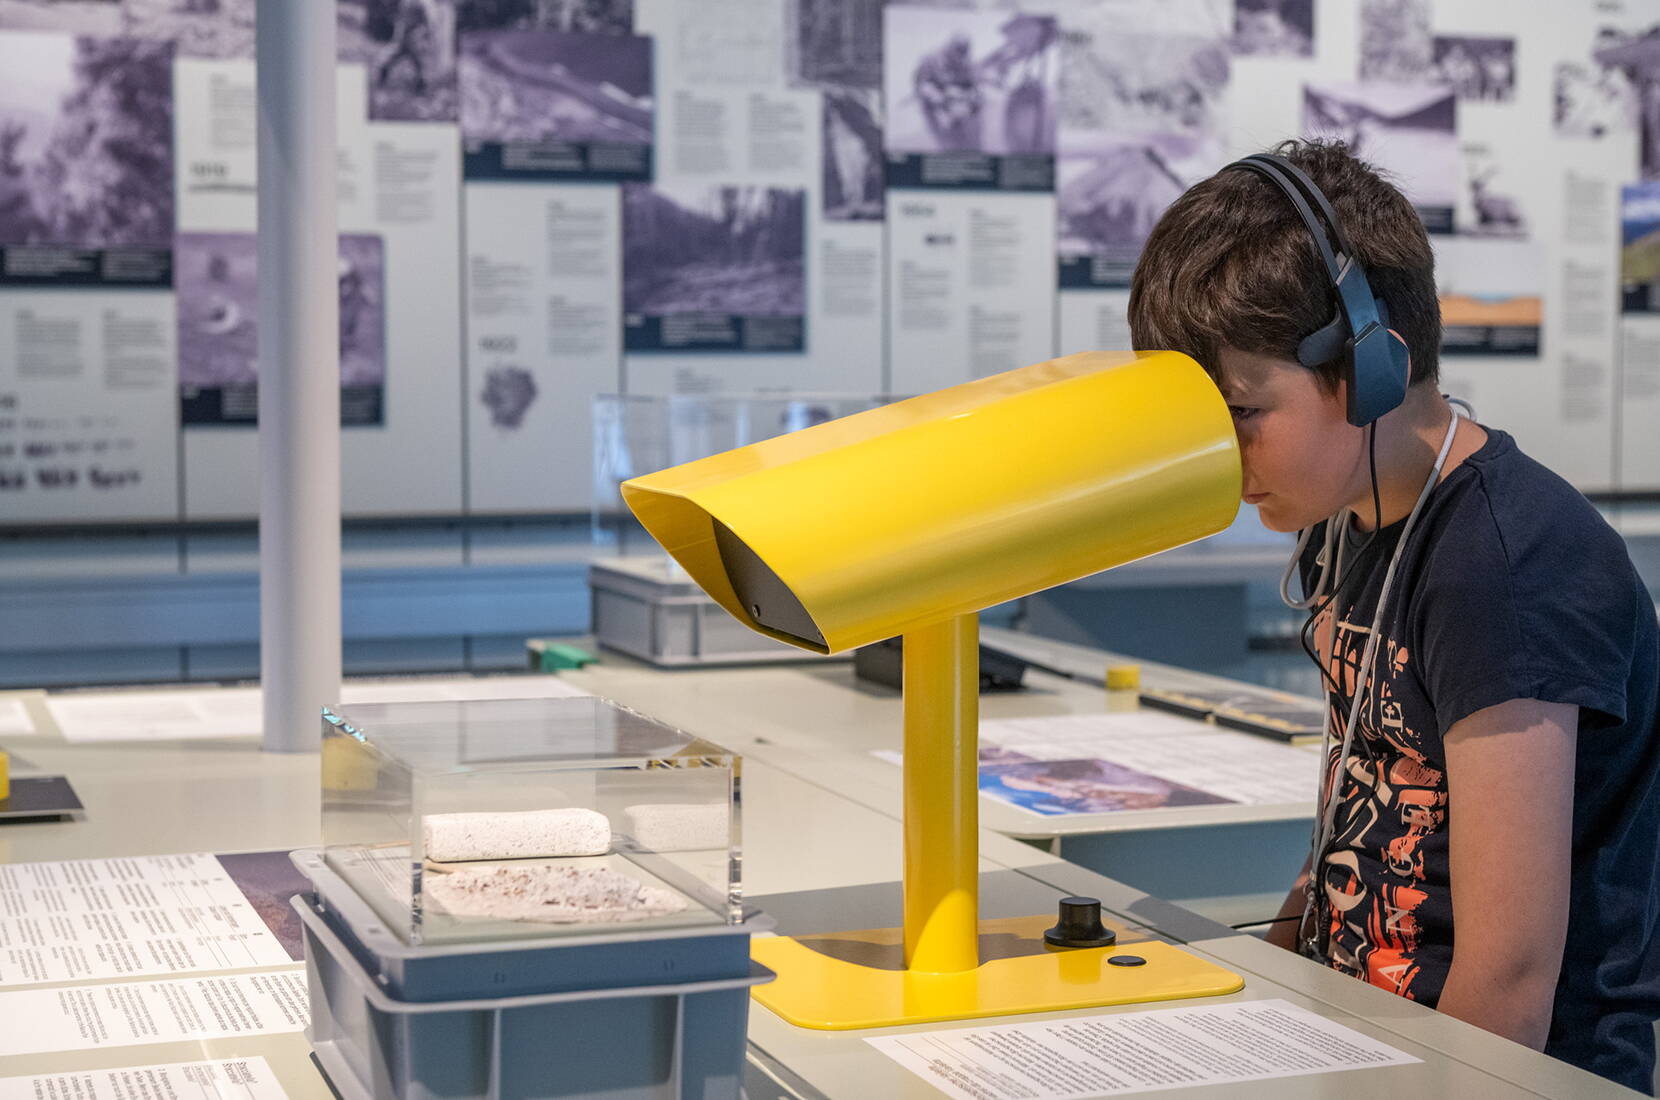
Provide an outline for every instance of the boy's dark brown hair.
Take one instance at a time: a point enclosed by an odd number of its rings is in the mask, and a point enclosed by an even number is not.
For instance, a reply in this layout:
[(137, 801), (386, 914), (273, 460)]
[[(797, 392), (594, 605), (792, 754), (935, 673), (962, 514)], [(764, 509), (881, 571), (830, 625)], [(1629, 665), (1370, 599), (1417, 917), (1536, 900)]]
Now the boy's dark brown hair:
[[(1191, 187), (1168, 208), (1150, 234), (1133, 277), (1128, 313), (1135, 348), (1182, 351), (1215, 375), (1222, 347), (1296, 361), (1299, 340), (1333, 319), (1336, 297), (1304, 224), (1283, 192), (1252, 171), (1225, 170)], [(1411, 384), (1437, 381), (1441, 322), (1430, 246), (1420, 218), (1405, 196), (1376, 170), (1337, 142), (1286, 141), (1272, 149), (1310, 176), (1331, 203), (1366, 272), (1373, 294), (1385, 300), (1391, 327), (1403, 337), (1411, 356)], [(1337, 389), (1341, 363), (1335, 360), (1314, 371), (1329, 393)]]

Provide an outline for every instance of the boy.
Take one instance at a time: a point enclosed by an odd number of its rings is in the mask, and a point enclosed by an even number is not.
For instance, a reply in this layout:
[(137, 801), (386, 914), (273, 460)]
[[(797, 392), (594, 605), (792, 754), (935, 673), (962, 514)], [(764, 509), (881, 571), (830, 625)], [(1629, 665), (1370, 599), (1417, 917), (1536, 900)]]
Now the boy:
[(1276, 149), (1328, 197), (1404, 351), (1409, 383), (1402, 403), (1365, 428), (1349, 419), (1343, 357), (1303, 366), (1298, 346), (1337, 315), (1337, 298), (1310, 231), (1286, 194), (1261, 172), (1232, 165), (1179, 197), (1151, 233), (1133, 280), (1129, 311), (1135, 346), (1188, 352), (1214, 375), (1234, 414), (1243, 460), (1243, 494), (1271, 529), (1303, 532), (1295, 562), (1312, 615), (1304, 637), (1327, 685), (1334, 750), (1328, 758), (1313, 852), (1270, 937), (1352, 975), (1646, 1092), (1653, 1086), (1653, 1022), (1660, 1013), (1660, 738), (1656, 725), (1660, 640), (1653, 603), (1618, 536), (1577, 491), (1523, 454), (1509, 435), (1456, 416), (1437, 388), (1440, 323), (1431, 251), (1419, 218), (1404, 197), (1340, 144), (1288, 142)]

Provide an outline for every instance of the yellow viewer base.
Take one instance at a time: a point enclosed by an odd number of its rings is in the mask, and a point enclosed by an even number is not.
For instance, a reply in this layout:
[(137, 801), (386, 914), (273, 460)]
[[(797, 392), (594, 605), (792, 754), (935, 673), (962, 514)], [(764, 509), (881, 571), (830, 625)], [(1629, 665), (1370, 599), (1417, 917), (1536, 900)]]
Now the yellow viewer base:
[[(882, 929), (802, 938), (766, 937), (752, 941), (752, 958), (777, 972), (777, 981), (753, 988), (754, 999), (793, 1025), (820, 1030), (845, 1030), (1179, 999), (1233, 993), (1244, 987), (1243, 978), (1174, 946), (1120, 931), (1118, 945), (1109, 948), (1053, 949), (1042, 943), (1042, 929), (1053, 923), (1053, 918), (1021, 918), (980, 923), (981, 965), (974, 970), (940, 974), (903, 970), (900, 929)], [(1107, 962), (1112, 956), (1144, 958), (1144, 966), (1119, 966)]]

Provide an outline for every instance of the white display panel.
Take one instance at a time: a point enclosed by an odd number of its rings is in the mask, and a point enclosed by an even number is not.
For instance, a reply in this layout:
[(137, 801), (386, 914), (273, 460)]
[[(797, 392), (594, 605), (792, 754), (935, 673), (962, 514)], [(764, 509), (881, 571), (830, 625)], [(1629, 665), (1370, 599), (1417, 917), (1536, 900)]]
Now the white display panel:
[[(780, 350), (767, 350), (764, 330), (759, 347), (722, 348), (717, 335), (699, 349), (663, 347), (625, 351), (623, 386), (633, 393), (770, 392), (879, 393), (882, 389), (882, 227), (871, 211), (825, 210), (826, 91), (791, 81), (787, 68), (787, 6), (767, 0), (726, 0), (690, 6), (667, 0), (638, 0), (635, 30), (654, 37), (658, 104), (656, 184), (662, 197), (694, 215), (719, 203), (709, 193), (732, 187), (745, 193), (740, 201), (759, 206), (765, 190), (801, 207), (798, 262), (778, 263), (770, 273), (757, 262), (761, 250), (741, 244), (729, 254), (715, 254), (701, 272), (649, 246), (656, 239), (649, 229), (624, 232), (624, 313), (653, 308), (643, 283), (696, 282), (713, 290), (728, 284), (733, 290), (691, 304), (718, 314), (740, 316), (751, 301), (757, 314), (800, 318), (800, 341)], [(833, 170), (858, 171), (872, 152), (843, 122), (829, 122)], [(733, 340), (743, 346), (748, 330), (738, 329)]]
[(890, 380), (895, 393), (920, 393), (1042, 361), (1054, 356), (1056, 296), (1054, 270), (1055, 204), (1051, 195), (940, 190), (889, 192), (888, 306), (890, 318)]
[(1059, 99), (1057, 181), (1058, 353), (1131, 348), (1125, 308), (1133, 270), (1152, 226), (1183, 190), (1214, 172), (1226, 159), (1233, 62), (1229, 54), (1234, 12), (1226, 0), (1191, 0), (1154, 6), (1135, 0), (1098, 0), (1060, 9), (1062, 76)]
[(178, 512), (178, 436), (172, 293), (152, 290), (38, 290), (12, 290), (0, 297), (0, 516), (7, 522), (51, 522), (82, 517), (115, 520), (176, 520)]
[[(342, 505), (346, 515), (456, 513), (462, 509), (461, 335), (460, 150), (457, 126), (444, 122), (370, 121), (369, 77), (365, 65), (345, 62), (337, 69), (338, 228), (342, 236), (342, 347), (350, 345), (347, 318), (362, 313), (361, 327), (382, 333), (379, 362), (362, 369), (371, 383), (379, 373), (378, 411), (354, 416), (351, 389), (354, 356), (343, 354)], [(258, 513), (258, 438), (248, 423), (188, 424), (184, 433), (185, 509), (190, 519), (240, 518)], [(256, 198), (250, 190), (200, 192), (184, 183), (181, 198), (181, 229), (230, 234), (252, 232), (257, 220)], [(237, 126), (228, 106), (204, 134), (180, 133), (182, 171), (189, 173), (198, 146), (214, 155), (215, 134)], [(371, 242), (358, 309), (349, 308), (345, 279), (354, 276), (347, 241)], [(239, 65), (251, 84), (251, 62), (224, 62), (186, 74), (229, 87), (229, 66)], [(210, 98), (210, 86), (197, 93)]]
[(1057, 304), (1058, 326), (1057, 355), (1067, 355), (1083, 351), (1127, 349), (1133, 347), (1127, 314), (1129, 294), (1127, 290), (1063, 290), (1059, 292)]
[[(1660, 177), (1660, 106), (1642, 43), (1660, 21), (1660, 0), (1510, 6), (1483, 0), (1254, 6), (1219, 0), (971, 0), (947, 5), (843, 0), (645, 0), (602, 8), (540, 5), (532, 19), (419, 0), (388, 24), (361, 0), (339, 0), (339, 117), (344, 508), (349, 516), (577, 511), (587, 508), (588, 395), (612, 388), (641, 393), (908, 393), (1074, 351), (1127, 346), (1127, 283), (1147, 230), (1177, 193), (1230, 159), (1309, 132), (1346, 139), (1392, 174), (1431, 224), (1449, 336), (1442, 384), (1584, 491), (1660, 489), (1654, 423), (1660, 348), (1621, 307), (1621, 187)], [(247, 518), (257, 513), (254, 244), (256, 132), (251, 0), (205, 5), (15, 2), (0, 6), (0, 117), (9, 139), (0, 168), (0, 368), (0, 524)], [(479, 275), (534, 268), (531, 313), (480, 315)], [(124, 107), (97, 108), (98, 69), (76, 59), (130, 41)], [(134, 246), (172, 268), (113, 290), (102, 266), (109, 249)], [(995, 173), (976, 184), (904, 175), (962, 155)], [(1005, 168), (1032, 154), (1054, 158), (1049, 182), (1011, 182)], [(546, 141), (580, 145), (580, 171), (558, 158), (505, 161)], [(93, 267), (33, 278), (43, 245)], [(531, 195), (542, 190), (586, 198), (558, 217)], [(477, 140), (510, 145), (488, 184)], [(146, 159), (112, 155), (142, 131)], [(649, 202), (630, 204), (617, 188), (649, 188)]]
[(469, 508), (476, 513), (582, 511), (591, 505), (592, 397), (619, 389), (621, 323), (619, 291), (620, 202), (615, 184), (468, 183), (465, 188), (468, 260), (467, 391)]
[(1619, 382), (1623, 400), (1623, 413), (1619, 457), (1622, 486), (1649, 489), (1660, 483), (1660, 432), (1654, 429), (1660, 422), (1660, 317), (1627, 317), (1622, 320), (1621, 376)]

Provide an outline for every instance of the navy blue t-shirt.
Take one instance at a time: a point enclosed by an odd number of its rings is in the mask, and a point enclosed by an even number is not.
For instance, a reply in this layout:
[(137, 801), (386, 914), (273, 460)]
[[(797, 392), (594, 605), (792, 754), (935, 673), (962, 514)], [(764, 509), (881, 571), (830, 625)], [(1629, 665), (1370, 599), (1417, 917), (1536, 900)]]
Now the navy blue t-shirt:
[[(1434, 488), (1403, 551), (1339, 796), (1334, 838), (1318, 871), (1332, 966), (1429, 1006), (1438, 1003), (1456, 941), (1448, 867), (1448, 817), (1469, 810), (1449, 804), (1443, 732), (1478, 710), (1518, 698), (1580, 707), (1575, 767), (1569, 927), (1546, 1052), (1647, 1093), (1654, 1070), (1653, 1022), (1660, 1013), (1660, 636), (1655, 607), (1619, 536), (1584, 497), (1558, 476), (1523, 454), (1508, 434), (1488, 428), (1489, 440)], [(1384, 528), (1373, 538), (1351, 532), (1342, 592), (1316, 624), (1319, 652), (1333, 655), (1327, 670), (1343, 691), (1330, 693), (1335, 736), (1341, 736), (1387, 565), (1405, 521)], [(1487, 903), (1514, 908), (1529, 905), (1529, 882)], [(1324, 532), (1316, 529), (1302, 563), (1305, 587)]]

